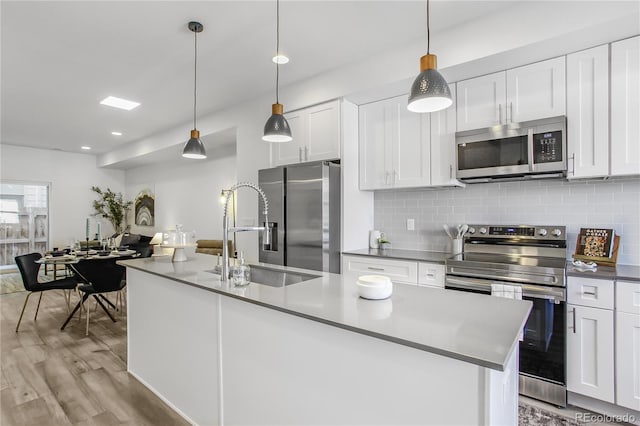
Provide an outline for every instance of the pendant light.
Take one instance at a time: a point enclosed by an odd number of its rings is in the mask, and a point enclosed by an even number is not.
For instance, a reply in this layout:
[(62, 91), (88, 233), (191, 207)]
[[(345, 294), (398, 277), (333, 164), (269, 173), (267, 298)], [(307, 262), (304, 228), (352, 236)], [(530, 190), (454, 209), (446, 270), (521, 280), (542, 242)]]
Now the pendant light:
[[(283, 115), (283, 105), (279, 103), (279, 69), (280, 61), (274, 61), (276, 64), (276, 103), (272, 105), (272, 114), (267, 121), (264, 128), (263, 140), (269, 142), (288, 142), (292, 140), (291, 131), (288, 123), (286, 119)], [(280, 55), (279, 48), (279, 0), (276, 0), (277, 15), (276, 48), (276, 55)]]
[(206, 154), (204, 146), (200, 138), (200, 133), (196, 127), (196, 116), (197, 94), (197, 33), (203, 32), (203, 24), (193, 21), (188, 23), (188, 29), (194, 33), (194, 96), (193, 125), (193, 129), (190, 134), (190, 138), (184, 146), (182, 156), (186, 158), (197, 159), (206, 159)]
[(411, 111), (421, 113), (438, 111), (449, 107), (453, 103), (449, 86), (443, 77), (437, 70), (437, 60), (436, 55), (430, 54), (429, 1), (427, 0), (427, 54), (421, 57), (420, 62), (420, 73), (413, 82), (409, 96), (407, 108)]

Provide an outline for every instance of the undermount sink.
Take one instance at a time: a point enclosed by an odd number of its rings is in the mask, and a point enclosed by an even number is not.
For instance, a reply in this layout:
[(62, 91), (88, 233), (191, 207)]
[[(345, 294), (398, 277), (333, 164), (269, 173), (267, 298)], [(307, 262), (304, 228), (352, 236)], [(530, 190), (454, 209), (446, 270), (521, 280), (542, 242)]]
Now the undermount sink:
[(251, 281), (253, 282), (276, 287), (281, 287), (289, 285), (314, 279), (320, 277), (319, 275), (308, 274), (304, 273), (288, 271), (255, 265), (250, 265), (251, 271)]
[[(256, 265), (249, 265), (251, 269), (251, 282), (257, 283), (274, 287), (281, 287), (314, 279), (321, 276), (317, 275), (283, 270)], [(206, 271), (209, 272), (219, 273), (212, 271)]]

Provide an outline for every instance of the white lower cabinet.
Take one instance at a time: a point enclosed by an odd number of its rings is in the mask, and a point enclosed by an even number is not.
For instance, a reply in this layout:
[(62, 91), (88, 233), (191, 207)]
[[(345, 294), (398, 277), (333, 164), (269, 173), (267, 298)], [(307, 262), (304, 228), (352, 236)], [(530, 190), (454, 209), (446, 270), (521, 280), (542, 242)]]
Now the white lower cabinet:
[(388, 276), (395, 283), (407, 284), (431, 287), (434, 288), (444, 288), (444, 284), (445, 268), (443, 264), (407, 260), (385, 259), (373, 256), (343, 255), (342, 274), (355, 281), (359, 276), (368, 274)]
[(359, 276), (368, 274), (388, 276), (394, 283), (412, 284), (416, 286), (417, 282), (418, 264), (414, 261), (390, 260), (377, 257), (343, 255), (342, 273), (347, 276), (352, 277), (355, 282)]
[(439, 288), (444, 289), (445, 279), (445, 266), (441, 264), (430, 263), (422, 262), (418, 262), (418, 286), (426, 286), (434, 288)]
[(635, 410), (640, 411), (640, 282), (615, 281), (603, 279), (594, 279), (570, 276), (567, 280), (567, 387), (569, 391)]
[(567, 287), (568, 291), (567, 318), (567, 389), (572, 392), (609, 402), (614, 404), (614, 314), (608, 297), (598, 299), (599, 289), (608, 286), (613, 294), (614, 282), (607, 280), (589, 280), (573, 277), (568, 277)]
[(567, 337), (567, 387), (569, 391), (614, 403), (614, 359), (613, 312), (609, 310), (571, 305), (567, 305), (569, 310)]
[(617, 281), (616, 286), (616, 404), (628, 408), (640, 411), (640, 283), (635, 282)]
[(640, 411), (640, 316), (622, 312), (616, 312), (616, 364), (617, 368), (616, 377), (616, 403), (621, 406)]

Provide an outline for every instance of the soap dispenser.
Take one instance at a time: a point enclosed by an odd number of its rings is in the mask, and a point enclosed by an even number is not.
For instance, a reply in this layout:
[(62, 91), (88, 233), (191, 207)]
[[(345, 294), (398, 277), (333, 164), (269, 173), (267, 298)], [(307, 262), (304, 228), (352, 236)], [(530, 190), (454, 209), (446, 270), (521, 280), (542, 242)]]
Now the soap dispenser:
[(230, 268), (231, 276), (231, 280), (234, 285), (239, 286), (245, 286), (249, 284), (251, 280), (250, 266), (246, 264), (245, 265), (244, 254), (241, 250), (240, 255), (240, 263)]

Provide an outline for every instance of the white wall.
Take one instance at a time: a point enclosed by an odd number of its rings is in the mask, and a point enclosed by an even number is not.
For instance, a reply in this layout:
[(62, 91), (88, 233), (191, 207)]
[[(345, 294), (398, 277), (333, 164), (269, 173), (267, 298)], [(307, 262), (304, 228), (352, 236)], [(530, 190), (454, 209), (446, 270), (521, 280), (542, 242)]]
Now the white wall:
[(222, 239), (222, 226), (223, 208), (219, 201), (220, 193), (223, 188), (228, 188), (236, 182), (236, 160), (235, 145), (226, 145), (222, 148), (207, 151), (208, 160), (204, 161), (191, 160), (178, 157), (175, 161), (167, 162), (131, 169), (126, 172), (126, 198), (134, 200), (141, 187), (148, 186), (155, 192), (155, 227), (135, 226), (133, 208), (130, 213), (129, 222), (132, 226), (132, 232), (152, 236), (156, 232), (172, 229), (178, 224), (183, 224), (185, 232), (195, 230), (197, 239)]
[[(630, 3), (581, 2), (578, 8), (572, 2), (560, 4), (557, 14), (549, 14), (548, 4), (531, 2), (526, 5), (532, 16), (544, 16), (535, 28), (523, 31), (522, 14), (511, 8), (507, 8), (482, 22), (473, 23), (441, 33), (434, 41), (433, 51), (438, 53), (440, 66), (445, 75), (450, 71), (449, 79), (466, 78), (474, 75), (524, 64), (626, 36), (637, 31), (638, 7)], [(418, 71), (419, 57), (424, 54), (425, 42), (421, 41), (372, 57), (365, 61), (334, 70), (285, 87), (281, 87), (280, 98), (288, 111), (349, 95), (351, 100), (361, 99), (364, 92), (372, 96), (389, 96), (380, 94), (401, 80), (414, 78)], [(261, 140), (264, 123), (270, 114), (272, 94), (268, 93), (251, 101), (198, 118), (198, 125), (202, 135), (220, 132), (231, 127), (237, 128), (237, 180), (257, 182), (257, 170), (270, 167), (269, 144)], [(163, 149), (184, 143), (185, 126), (183, 125), (103, 155), (99, 159), (99, 165), (117, 167), (132, 158), (141, 158)], [(238, 214), (241, 225), (257, 221), (257, 196), (251, 190), (239, 190)], [(238, 246), (245, 251), (246, 258), (251, 261), (258, 259), (257, 238), (256, 233), (240, 233), (238, 237)], [(343, 173), (350, 174), (348, 168), (357, 168), (357, 162), (343, 161)], [(410, 84), (402, 84), (400, 93), (407, 92)], [(501, 31), (485, 31), (486, 28), (501, 28)], [(357, 140), (353, 138), (346, 143), (357, 144)], [(510, 32), (518, 37), (503, 37)], [(482, 67), (478, 68), (478, 61), (484, 61)], [(352, 212), (354, 218), (362, 212)], [(564, 18), (568, 15), (573, 18), (568, 21)]]
[[(605, 180), (587, 180), (583, 181), (549, 180), (478, 184), (469, 185), (465, 188), (452, 188), (429, 190), (422, 189), (386, 191), (375, 191), (375, 226), (386, 234), (395, 248), (441, 251), (449, 251), (450, 243), (442, 228), (442, 224), (448, 224), (543, 225), (554, 225), (567, 226), (568, 244), (567, 254), (569, 259), (575, 250), (578, 232), (581, 227), (594, 227), (613, 228), (621, 237), (618, 264), (640, 265), (640, 177), (630, 177)], [(406, 231), (406, 221), (409, 217), (415, 219), (415, 231)]]
[[(0, 145), (0, 174), (2, 181), (40, 182), (51, 184), (50, 201), (50, 247), (66, 247), (72, 239), (85, 239), (85, 219), (93, 212), (92, 203), (97, 194), (91, 191), (91, 186), (97, 186), (103, 189), (109, 188), (116, 192), (124, 192), (125, 184), (125, 171), (96, 168), (96, 159), (94, 155), (79, 154), (6, 145)], [(93, 218), (92, 234), (96, 232), (96, 222), (101, 221), (103, 235), (108, 235), (114, 231), (111, 224), (104, 219)]]

